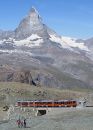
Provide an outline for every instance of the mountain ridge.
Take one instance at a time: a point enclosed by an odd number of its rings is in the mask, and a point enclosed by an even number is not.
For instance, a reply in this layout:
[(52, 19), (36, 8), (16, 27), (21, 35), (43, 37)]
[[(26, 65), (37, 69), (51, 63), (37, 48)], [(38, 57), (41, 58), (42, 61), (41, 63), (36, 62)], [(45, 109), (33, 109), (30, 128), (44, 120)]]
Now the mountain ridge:
[[(29, 85), (29, 83), (33, 83), (38, 86), (38, 82), (41, 86), (51, 87), (64, 88), (78, 87), (85, 88), (89, 87), (92, 88), (93, 84), (92, 80), (93, 74), (93, 54), (91, 50), (87, 44), (86, 41), (78, 39), (67, 37), (62, 36), (62, 37), (46, 25), (43, 22), (41, 17), (34, 7), (32, 8), (30, 12), (20, 23), (18, 27), (13, 31), (1, 31), (0, 34), (0, 65), (1, 65), (0, 69), (0, 73), (2, 74), (0, 78), (0, 81), (13, 81), (22, 82), (18, 79), (22, 78), (24, 83), (29, 80), (30, 78), (31, 82), (27, 82)], [(25, 75), (26, 71), (30, 73), (32, 74), (30, 75)], [(4, 65), (8, 66), (7, 70), (5, 69)], [(35, 80), (38, 79), (39, 74), (39, 81)]]

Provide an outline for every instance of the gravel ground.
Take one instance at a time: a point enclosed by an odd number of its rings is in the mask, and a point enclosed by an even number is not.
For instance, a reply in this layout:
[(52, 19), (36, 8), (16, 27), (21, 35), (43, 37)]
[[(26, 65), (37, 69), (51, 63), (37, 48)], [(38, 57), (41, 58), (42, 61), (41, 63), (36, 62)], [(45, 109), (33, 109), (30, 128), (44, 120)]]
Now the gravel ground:
[(27, 128), (18, 128), (16, 124), (16, 120), (12, 120), (8, 122), (3, 122), (5, 123), (1, 122), (0, 125), (0, 130), (27, 130), (25, 129), (30, 130), (93, 130), (93, 108), (53, 108), (55, 109), (50, 109), (52, 110), (48, 112), (47, 115), (41, 116), (36, 117), (32, 116), (31, 119), (27, 119)]

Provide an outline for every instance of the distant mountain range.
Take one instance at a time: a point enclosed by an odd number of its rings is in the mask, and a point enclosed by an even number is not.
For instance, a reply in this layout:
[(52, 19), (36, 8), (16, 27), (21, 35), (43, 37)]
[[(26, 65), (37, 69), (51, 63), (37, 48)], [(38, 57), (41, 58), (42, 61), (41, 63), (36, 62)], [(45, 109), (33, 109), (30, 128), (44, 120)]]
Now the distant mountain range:
[(13, 31), (6, 31), (0, 30), (0, 81), (14, 81), (26, 83), (35, 85), (36, 86), (54, 87), (57, 88), (93, 88), (93, 47), (92, 42), (93, 44), (93, 38), (86, 40), (79, 39), (68, 37), (63, 36), (59, 36), (56, 32), (48, 27), (44, 24), (43, 23), (42, 19), (39, 14), (35, 8), (32, 8), (27, 16), (22, 20), (17, 28)]

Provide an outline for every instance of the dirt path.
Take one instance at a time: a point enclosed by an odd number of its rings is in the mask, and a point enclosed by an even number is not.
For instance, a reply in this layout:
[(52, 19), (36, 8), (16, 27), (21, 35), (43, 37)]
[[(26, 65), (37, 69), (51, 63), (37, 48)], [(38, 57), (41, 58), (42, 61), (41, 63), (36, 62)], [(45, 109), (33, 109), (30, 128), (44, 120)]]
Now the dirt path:
[(66, 109), (58, 108), (60, 109), (55, 109), (50, 111), (47, 115), (38, 117), (31, 117), (31, 119), (27, 119), (27, 128), (18, 128), (16, 124), (16, 120), (12, 120), (8, 122), (2, 124), (1, 122), (0, 126), (0, 130), (20, 130), (18, 129), (23, 130), (93, 130), (93, 108), (76, 109)]

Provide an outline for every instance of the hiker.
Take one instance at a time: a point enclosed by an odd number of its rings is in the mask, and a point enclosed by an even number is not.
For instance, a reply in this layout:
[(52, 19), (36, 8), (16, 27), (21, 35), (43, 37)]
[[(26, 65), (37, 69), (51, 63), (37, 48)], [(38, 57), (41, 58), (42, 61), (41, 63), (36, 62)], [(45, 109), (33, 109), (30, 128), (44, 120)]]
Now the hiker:
[(24, 128), (26, 128), (26, 119), (24, 119)]
[(21, 120), (19, 119), (18, 118), (17, 123), (17, 124), (20, 129), (21, 125)]
[(24, 122), (22, 120), (20, 123), (21, 129), (24, 125)]

